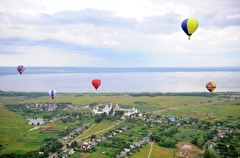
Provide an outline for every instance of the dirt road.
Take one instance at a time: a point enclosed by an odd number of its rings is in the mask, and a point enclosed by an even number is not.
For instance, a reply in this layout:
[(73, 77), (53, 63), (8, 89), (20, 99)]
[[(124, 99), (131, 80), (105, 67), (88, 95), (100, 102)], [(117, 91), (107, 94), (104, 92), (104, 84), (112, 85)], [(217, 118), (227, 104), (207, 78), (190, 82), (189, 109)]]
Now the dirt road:
[(148, 156), (148, 158), (150, 158), (151, 155), (154, 142), (150, 142), (150, 147), (151, 145), (150, 150)]

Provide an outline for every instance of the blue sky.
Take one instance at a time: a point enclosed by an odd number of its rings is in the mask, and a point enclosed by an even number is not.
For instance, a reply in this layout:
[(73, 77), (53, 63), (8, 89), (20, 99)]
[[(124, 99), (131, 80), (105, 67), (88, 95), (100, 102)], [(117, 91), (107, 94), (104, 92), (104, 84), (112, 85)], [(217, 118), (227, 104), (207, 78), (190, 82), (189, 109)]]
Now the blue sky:
[[(153, 0), (76, 0), (8, 0), (0, 2), (0, 66), (16, 66), (20, 64), (27, 66), (69, 66), (92, 67), (207, 67), (230, 66), (240, 66), (240, 4), (238, 0), (203, 0), (199, 1), (181, 0), (169, 0), (165, 1)], [(189, 17), (193, 17), (199, 21), (199, 26), (189, 41), (187, 35), (181, 30), (181, 22)]]

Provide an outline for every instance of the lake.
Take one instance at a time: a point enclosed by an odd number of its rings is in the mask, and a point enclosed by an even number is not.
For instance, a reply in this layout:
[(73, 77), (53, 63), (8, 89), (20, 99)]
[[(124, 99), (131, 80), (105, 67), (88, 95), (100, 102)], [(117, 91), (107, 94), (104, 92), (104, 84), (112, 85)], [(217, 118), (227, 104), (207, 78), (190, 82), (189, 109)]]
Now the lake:
[[(54, 89), (58, 92), (75, 92), (79, 93), (86, 92), (158, 92), (208, 92), (204, 85), (209, 81), (213, 81), (217, 83), (217, 87), (215, 92), (227, 92), (240, 91), (240, 67), (214, 68), (78, 68), (56, 67), (32, 67), (26, 68), (22, 75), (19, 75), (15, 67), (0, 67), (0, 90), (7, 91), (39, 92), (48, 92), (50, 89)], [(91, 84), (92, 79), (99, 78), (102, 82), (101, 86), (96, 91)]]

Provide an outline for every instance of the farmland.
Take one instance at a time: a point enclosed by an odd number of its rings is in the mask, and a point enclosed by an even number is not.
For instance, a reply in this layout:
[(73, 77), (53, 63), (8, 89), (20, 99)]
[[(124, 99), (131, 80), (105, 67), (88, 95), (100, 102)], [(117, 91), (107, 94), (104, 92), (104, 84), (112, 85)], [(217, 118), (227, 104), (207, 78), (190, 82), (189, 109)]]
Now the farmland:
[[(163, 121), (166, 125), (155, 123), (156, 119), (162, 118), (163, 119), (173, 116), (177, 118), (184, 118), (189, 120), (182, 120), (182, 122), (187, 122), (192, 121), (187, 118), (193, 118), (193, 122), (183, 125), (178, 128), (178, 132), (172, 135), (171, 139), (184, 142), (192, 142), (197, 136), (206, 136), (209, 134), (202, 128), (211, 129), (216, 122), (222, 123), (226, 127), (235, 129), (239, 128), (239, 116), (240, 104), (239, 93), (218, 93), (212, 96), (206, 96), (201, 93), (192, 95), (190, 94), (178, 94), (149, 96), (144, 94), (137, 96), (123, 93), (113, 94), (98, 93), (94, 94), (68, 94), (60, 93), (55, 100), (51, 100), (48, 96), (40, 95), (38, 98), (37, 94), (33, 97), (28, 97), (29, 94), (18, 96), (9, 96), (5, 95), (0, 97), (0, 138), (1, 150), (0, 155), (13, 153), (18, 154), (24, 154), (30, 151), (38, 150), (43, 146), (45, 138), (60, 138), (61, 132), (64, 136), (64, 132), (80, 129), (85, 129), (83, 132), (76, 134), (68, 142), (70, 145), (75, 139), (79, 146), (85, 141), (92, 136), (97, 138), (125, 126), (132, 127), (115, 138), (95, 147), (95, 151), (88, 152), (82, 151), (75, 153), (84, 157), (88, 155), (88, 157), (110, 157), (114, 154), (119, 153), (119, 149), (111, 147), (112, 140), (123, 140), (127, 142), (136, 142), (147, 133), (153, 133), (156, 137), (150, 136), (153, 140), (151, 156), (156, 157), (160, 154), (164, 157), (173, 157), (176, 153), (178, 149), (175, 147), (165, 147), (161, 146), (161, 140), (156, 142), (158, 134), (163, 133), (162, 129), (169, 123), (169, 129), (173, 128), (177, 125), (167, 121)], [(27, 118), (35, 116), (40, 117), (46, 116), (47, 112), (39, 112), (29, 113), (8, 111), (5, 105), (12, 105), (40, 103), (51, 104), (63, 103), (63, 102), (73, 104), (65, 111), (49, 112), (50, 117), (43, 126), (49, 126), (53, 125), (58, 132), (50, 131), (42, 131), (38, 130), (28, 131), (35, 126), (27, 124)], [(116, 117), (110, 118), (110, 116), (105, 118), (100, 123), (94, 123), (94, 117), (89, 108), (85, 108), (92, 104), (97, 104), (99, 103), (109, 103), (118, 104), (124, 108), (130, 108), (134, 107), (147, 117), (143, 120), (138, 120), (141, 118), (122, 120)], [(140, 158), (148, 156), (151, 147), (149, 143), (132, 153), (132, 157)], [(234, 136), (236, 151), (239, 151), (239, 137)], [(56, 119), (53, 123), (49, 121), (52, 117)], [(72, 114), (80, 116), (77, 120)], [(71, 149), (67, 145), (66, 149)], [(8, 94), (12, 92), (5, 92)], [(60, 115), (62, 117), (56, 118)], [(233, 98), (230, 96), (236, 96)]]

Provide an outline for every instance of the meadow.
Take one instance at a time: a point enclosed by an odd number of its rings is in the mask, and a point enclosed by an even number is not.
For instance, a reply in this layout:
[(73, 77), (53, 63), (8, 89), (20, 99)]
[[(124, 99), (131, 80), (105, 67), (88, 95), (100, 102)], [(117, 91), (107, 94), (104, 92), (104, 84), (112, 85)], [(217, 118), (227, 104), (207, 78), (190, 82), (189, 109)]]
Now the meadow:
[[(134, 107), (144, 113), (151, 113), (155, 115), (176, 116), (194, 116), (201, 120), (207, 120), (210, 115), (213, 122), (214, 121), (218, 121), (229, 119), (229, 117), (239, 119), (240, 99), (233, 99), (222, 97), (222, 93), (220, 93), (216, 96), (212, 97), (194, 96), (141, 96), (135, 97), (124, 94), (126, 93), (114, 94), (99, 93), (87, 94), (79, 94), (71, 93), (69, 94), (59, 93), (55, 100), (51, 100), (48, 96), (44, 96), (33, 98), (29, 98), (22, 96), (17, 97), (11, 96), (13, 97), (1, 96), (0, 99), (0, 143), (2, 146), (0, 155), (8, 153), (18, 153), (20, 154), (25, 153), (31, 150), (36, 150), (40, 148), (42, 144), (42, 140), (49, 137), (58, 138), (57, 133), (47, 132), (41, 133), (37, 130), (30, 132), (28, 130), (34, 127), (27, 124), (26, 116), (22, 116), (16, 113), (7, 110), (4, 106), (6, 104), (34, 103), (45, 102), (49, 103), (70, 102), (74, 105), (79, 106), (85, 106), (94, 103), (111, 103), (118, 104), (122, 107), (127, 107), (131, 108)], [(107, 128), (111, 126), (115, 126), (120, 121), (113, 121), (105, 120), (102, 122), (95, 125), (93, 123), (92, 119), (89, 128), (94, 125), (90, 130), (80, 136), (79, 139), (89, 137), (97, 132)], [(164, 148), (159, 147), (157, 144), (154, 144), (152, 154), (156, 155), (161, 152), (166, 154), (165, 158), (172, 157), (173, 152), (172, 149)], [(187, 141), (191, 140), (191, 135), (195, 132), (194, 129), (180, 128), (180, 133), (175, 137), (180, 137)], [(64, 123), (57, 121), (52, 124), (48, 123), (45, 125), (55, 125), (59, 130), (65, 129), (72, 125), (76, 125), (87, 120)], [(147, 156), (150, 146), (148, 145), (132, 156), (134, 157), (138, 157)], [(139, 126), (137, 126), (126, 133), (126, 137), (131, 132), (138, 131)], [(94, 154), (104, 152), (104, 148), (99, 148), (99, 151)], [(101, 132), (96, 135), (104, 134)], [(231, 121), (229, 124), (234, 125)], [(196, 115), (192, 115), (194, 111)], [(105, 157), (101, 153), (101, 157)], [(86, 110), (81, 111), (86, 113)], [(239, 96), (239, 93), (235, 94)], [(92, 157), (94, 157), (93, 153)]]

